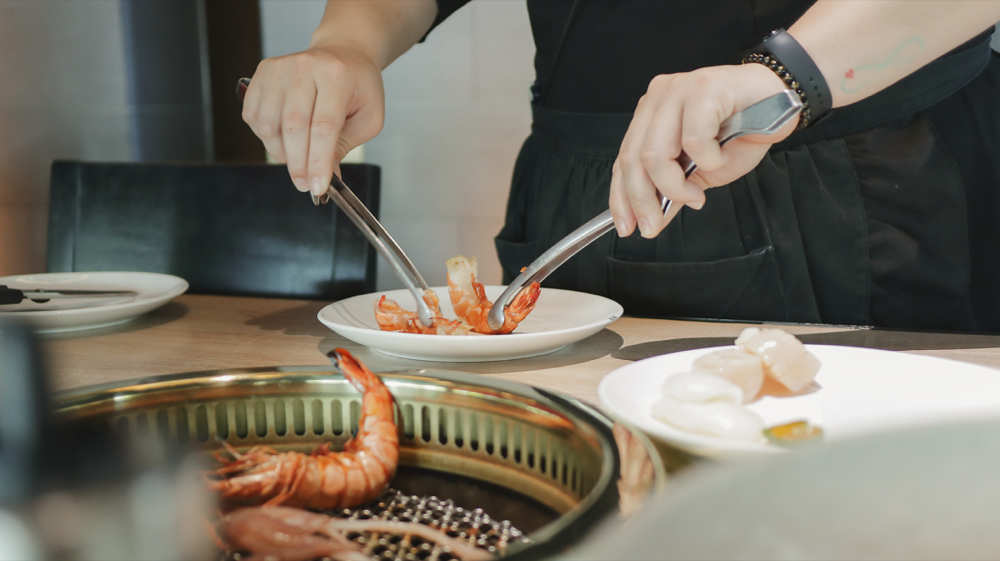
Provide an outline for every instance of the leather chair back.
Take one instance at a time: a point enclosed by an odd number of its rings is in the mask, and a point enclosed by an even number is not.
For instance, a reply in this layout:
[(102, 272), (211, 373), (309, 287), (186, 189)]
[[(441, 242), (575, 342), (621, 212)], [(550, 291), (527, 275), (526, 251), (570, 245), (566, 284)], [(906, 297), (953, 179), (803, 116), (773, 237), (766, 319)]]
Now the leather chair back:
[[(74, 161), (54, 161), (52, 168), (48, 236), (47, 271), (140, 271), (173, 274), (188, 280), (191, 293), (333, 300), (375, 291), (376, 252), (349, 219), (332, 203), (314, 207), (309, 196), (294, 189), (284, 166), (258, 164), (89, 163)], [(365, 164), (343, 164), (343, 179), (371, 211), (378, 216), (380, 168)]]

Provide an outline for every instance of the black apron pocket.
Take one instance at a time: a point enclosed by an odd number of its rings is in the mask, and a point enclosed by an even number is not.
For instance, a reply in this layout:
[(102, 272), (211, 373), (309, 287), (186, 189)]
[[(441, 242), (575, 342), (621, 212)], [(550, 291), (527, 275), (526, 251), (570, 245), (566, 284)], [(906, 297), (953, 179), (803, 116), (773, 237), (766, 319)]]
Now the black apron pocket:
[(538, 241), (516, 242), (498, 236), (494, 238), (498, 257), (502, 267), (503, 277), (503, 284), (509, 284), (519, 273), (521, 268), (529, 265), (541, 254)]
[(626, 314), (635, 316), (735, 319), (767, 321), (787, 321), (787, 306), (781, 285), (773, 246), (766, 246), (743, 256), (707, 262), (638, 262), (609, 257), (611, 297), (623, 306)]

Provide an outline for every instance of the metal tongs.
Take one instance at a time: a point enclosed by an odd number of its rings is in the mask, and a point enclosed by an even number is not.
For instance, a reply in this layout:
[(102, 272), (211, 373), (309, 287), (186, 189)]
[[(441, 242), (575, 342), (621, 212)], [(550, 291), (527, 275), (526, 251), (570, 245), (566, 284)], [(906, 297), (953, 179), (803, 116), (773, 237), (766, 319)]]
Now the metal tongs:
[(94, 290), (73, 290), (51, 289), (24, 289), (10, 288), (6, 285), (0, 285), (0, 305), (19, 304), (25, 300), (29, 300), (36, 303), (45, 303), (51, 300), (58, 299), (91, 298), (111, 298), (134, 297), (138, 295), (137, 291), (121, 290), (114, 291)]
[[(431, 326), (434, 315), (423, 296), (430, 288), (415, 266), (398, 244), (352, 191), (345, 185), (341, 179), (334, 175), (326, 192), (320, 195), (311, 194), (313, 205), (321, 205), (332, 199), (344, 213), (361, 231), (378, 252), (390, 265), (395, 273), (415, 297), (418, 318), (424, 326)], [(242, 100), (250, 83), (250, 78), (240, 78), (237, 88), (237, 96)]]
[[(487, 322), (491, 328), (498, 329), (505, 321), (505, 308), (524, 287), (534, 282), (540, 282), (586, 246), (614, 229), (614, 222), (609, 209), (578, 228), (546, 251), (520, 273), (495, 302), (488, 315)], [(774, 134), (797, 116), (802, 108), (802, 102), (792, 90), (786, 90), (761, 101), (729, 117), (721, 123), (720, 131), (716, 138), (721, 146), (734, 139), (748, 134)], [(660, 195), (661, 208), (668, 223), (680, 210), (679, 206)], [(677, 160), (688, 178), (698, 166), (682, 151)]]

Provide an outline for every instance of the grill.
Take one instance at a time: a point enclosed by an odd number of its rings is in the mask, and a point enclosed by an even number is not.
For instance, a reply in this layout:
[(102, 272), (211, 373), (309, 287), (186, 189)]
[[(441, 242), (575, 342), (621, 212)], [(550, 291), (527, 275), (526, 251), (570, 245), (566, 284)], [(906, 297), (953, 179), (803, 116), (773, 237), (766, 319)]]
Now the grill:
[[(609, 419), (580, 401), (528, 386), (448, 371), (414, 370), (379, 375), (395, 398), (400, 440), (400, 469), (390, 488), (371, 504), (331, 514), (344, 517), (405, 518), (432, 524), (458, 536), (475, 526), (477, 544), (509, 558), (538, 558), (566, 547), (607, 514), (617, 511), (619, 459)], [(158, 438), (199, 451), (217, 450), (221, 439), (241, 450), (257, 445), (306, 452), (326, 441), (340, 447), (357, 430), (361, 395), (336, 372), (327, 367), (280, 367), (228, 370), (166, 376), (74, 390), (57, 395), (56, 411), (69, 420), (105, 423), (132, 438)], [(401, 544), (398, 536), (351, 536), (365, 543), (366, 551), (381, 559), (447, 559), (449, 555), (426, 544)], [(661, 483), (664, 472), (653, 449), (647, 445)]]

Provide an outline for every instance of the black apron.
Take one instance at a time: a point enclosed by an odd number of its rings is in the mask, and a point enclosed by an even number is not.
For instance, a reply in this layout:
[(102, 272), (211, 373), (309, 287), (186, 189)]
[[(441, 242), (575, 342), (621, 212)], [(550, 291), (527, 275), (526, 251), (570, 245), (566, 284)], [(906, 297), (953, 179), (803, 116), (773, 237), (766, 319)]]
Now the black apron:
[[(838, 110), (826, 120), (775, 145), (755, 170), (732, 184), (708, 190), (703, 210), (684, 209), (656, 239), (645, 240), (636, 233), (624, 240), (613, 233), (594, 242), (552, 274), (542, 285), (605, 295), (621, 303), (628, 315), (869, 325), (956, 330), (1000, 330), (1000, 299), (993, 294), (1000, 281), (999, 242), (970, 243), (970, 236), (1000, 236), (1000, 197), (996, 196), (1000, 134), (1000, 63), (989, 47), (990, 33), (985, 33), (891, 87), (859, 103)], [(516, 162), (504, 227), (495, 240), (506, 283), (548, 248), (583, 223), (607, 209), (611, 168), (632, 115), (628, 114), (593, 114), (560, 112), (533, 106), (533, 126)], [(971, 168), (976, 151), (993, 162), (986, 170)], [(991, 258), (991, 262), (977, 266), (969, 247)], [(966, 203), (971, 189), (988, 204)]]

